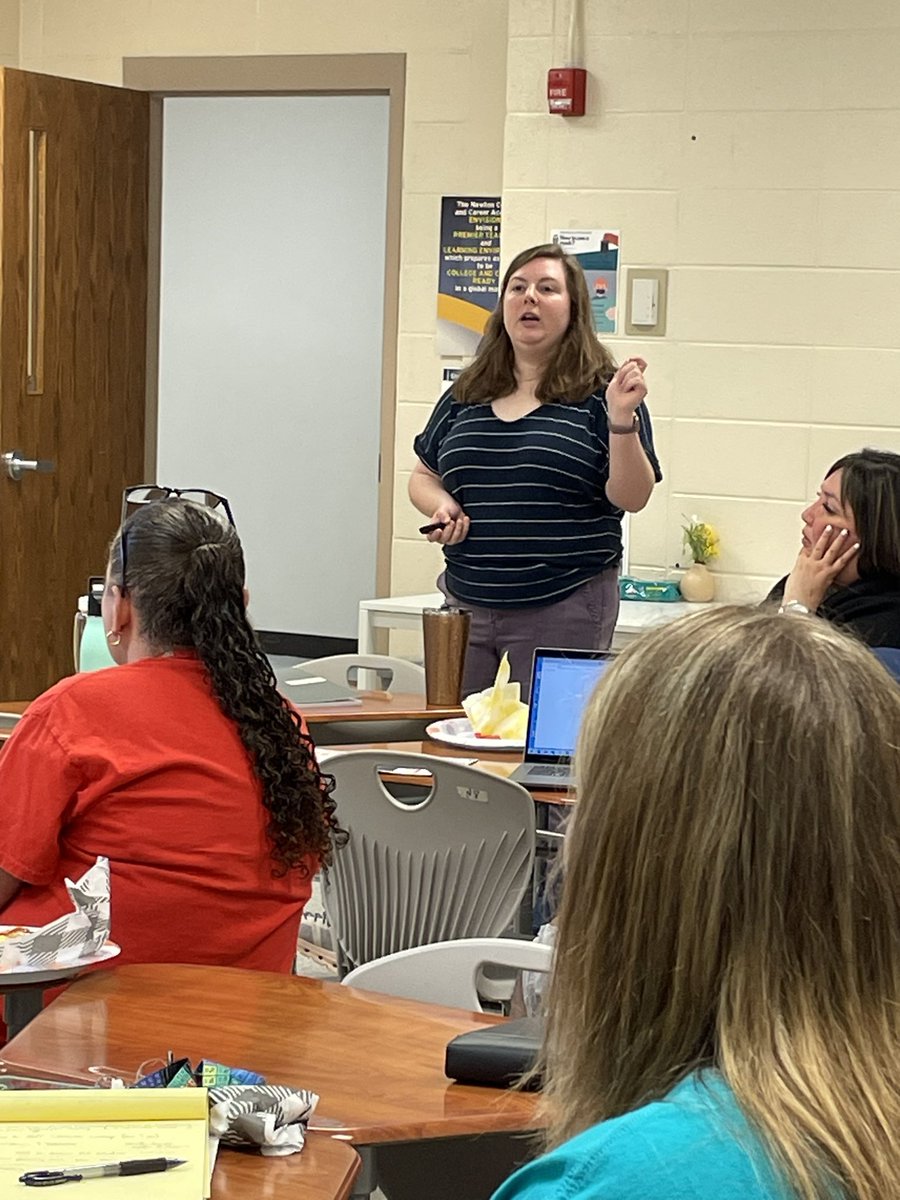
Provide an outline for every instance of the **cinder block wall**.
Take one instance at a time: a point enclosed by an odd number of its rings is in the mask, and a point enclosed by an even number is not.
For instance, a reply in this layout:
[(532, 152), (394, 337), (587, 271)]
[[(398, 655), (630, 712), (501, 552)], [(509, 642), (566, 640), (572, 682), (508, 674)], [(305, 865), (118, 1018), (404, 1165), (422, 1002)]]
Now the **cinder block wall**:
[(588, 117), (571, 122), (545, 113), (545, 70), (564, 61), (569, 0), (388, 0), (375, 4), (281, 0), (0, 0), (0, 58), (26, 68), (118, 83), (123, 55), (406, 51), (409, 69), (404, 164), (400, 345), (397, 384), (397, 466), (392, 591), (430, 591), (440, 565), (439, 551), (422, 543), (405, 496), (413, 436), (427, 415), (440, 384), (433, 342), (439, 201), (441, 193), (504, 194), (504, 258), (544, 237), (554, 225), (620, 227), (623, 265), (669, 267), (669, 328), (665, 339), (616, 339), (615, 354), (643, 353), (650, 362), (651, 404), (666, 481), (632, 526), (633, 568), (644, 575), (659, 574), (679, 557), (681, 514), (698, 513), (719, 527), (724, 552), (717, 568), (723, 595), (752, 599), (789, 566), (797, 550), (800, 512), (833, 457), (868, 443), (900, 450), (900, 81), (900, 7), (892, 0), (866, 0), (844, 7), (815, 0), (586, 0), (586, 61), (590, 72)]
[(618, 358), (637, 351), (649, 359), (650, 403), (666, 477), (647, 510), (632, 521), (632, 570), (655, 575), (681, 555), (681, 515), (697, 513), (718, 527), (724, 551), (717, 567), (722, 595), (753, 599), (792, 563), (798, 547), (801, 510), (835, 457), (869, 443), (900, 451), (900, 155), (900, 7), (888, 0), (843, 7), (814, 0), (758, 0), (587, 0), (585, 61), (589, 71), (589, 116), (570, 120), (545, 115), (545, 69), (564, 60), (568, 1), (510, 0), (507, 110), (504, 157), (504, 258), (543, 237), (552, 226), (620, 227), (624, 265), (669, 267), (669, 322), (665, 340), (620, 338), (613, 343)]
[(0, 0), (0, 66), (16, 67), (19, 63), (19, 0)]

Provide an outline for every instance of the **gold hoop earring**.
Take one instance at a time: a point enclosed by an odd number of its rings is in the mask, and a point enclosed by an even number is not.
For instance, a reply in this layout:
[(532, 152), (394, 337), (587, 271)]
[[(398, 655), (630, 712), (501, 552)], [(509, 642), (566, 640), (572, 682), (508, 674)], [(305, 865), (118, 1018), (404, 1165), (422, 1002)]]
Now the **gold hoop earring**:
[(121, 636), (112, 630), (108, 630), (105, 635), (111, 646), (118, 646), (121, 642)]

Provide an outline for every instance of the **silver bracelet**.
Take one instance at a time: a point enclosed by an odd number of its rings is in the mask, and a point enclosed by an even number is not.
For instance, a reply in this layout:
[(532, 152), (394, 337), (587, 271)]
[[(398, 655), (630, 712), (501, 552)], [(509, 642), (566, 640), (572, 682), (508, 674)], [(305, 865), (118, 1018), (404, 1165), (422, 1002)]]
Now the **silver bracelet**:
[(789, 600), (781, 605), (778, 610), (778, 614), (789, 614), (810, 615), (811, 610), (801, 602), (796, 600)]

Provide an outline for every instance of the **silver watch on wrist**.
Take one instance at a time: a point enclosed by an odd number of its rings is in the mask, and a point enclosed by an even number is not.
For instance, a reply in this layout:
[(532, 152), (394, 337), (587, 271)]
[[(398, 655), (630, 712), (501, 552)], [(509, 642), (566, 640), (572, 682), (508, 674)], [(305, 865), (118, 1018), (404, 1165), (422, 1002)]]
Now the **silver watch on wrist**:
[(636, 410), (633, 414), (631, 424), (623, 426), (615, 424), (607, 418), (607, 424), (609, 432), (616, 434), (623, 435), (639, 433), (640, 427), (640, 418)]
[(789, 600), (782, 604), (778, 610), (778, 614), (787, 614), (810, 615), (811, 609), (798, 600)]

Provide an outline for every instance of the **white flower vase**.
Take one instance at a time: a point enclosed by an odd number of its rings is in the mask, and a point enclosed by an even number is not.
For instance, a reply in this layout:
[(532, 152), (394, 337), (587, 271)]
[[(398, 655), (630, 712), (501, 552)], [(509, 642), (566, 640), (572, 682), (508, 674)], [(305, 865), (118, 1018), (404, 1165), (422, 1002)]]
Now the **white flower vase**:
[(715, 595), (715, 580), (706, 563), (693, 563), (684, 573), (679, 583), (679, 588), (684, 600), (694, 603), (706, 603), (712, 601)]

